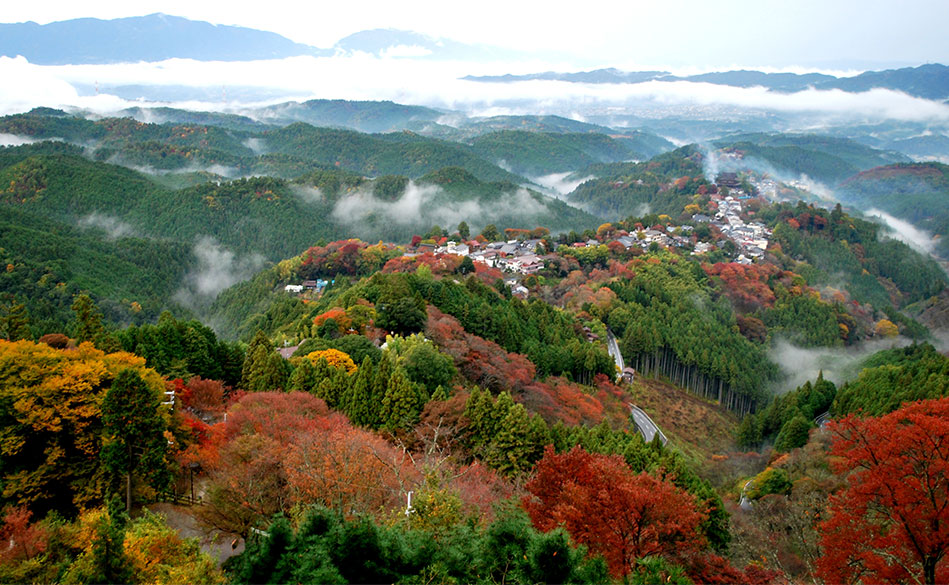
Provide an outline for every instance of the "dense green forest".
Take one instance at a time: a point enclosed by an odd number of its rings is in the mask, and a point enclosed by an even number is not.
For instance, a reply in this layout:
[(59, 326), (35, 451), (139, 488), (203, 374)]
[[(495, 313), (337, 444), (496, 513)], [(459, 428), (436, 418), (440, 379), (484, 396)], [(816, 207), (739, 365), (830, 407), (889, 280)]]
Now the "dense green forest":
[(949, 166), (939, 163), (924, 163), (900, 164), (871, 169), (856, 175), (841, 184), (837, 191), (844, 203), (865, 209), (875, 208), (912, 223), (936, 236), (932, 243), (943, 258), (949, 255), (945, 237), (949, 234), (949, 214), (946, 210), (944, 203), (949, 187)]
[[(906, 312), (939, 303), (949, 281), (939, 265), (842, 209), (744, 198), (739, 218), (767, 242), (750, 261), (748, 244), (721, 224), (691, 220), (728, 202), (705, 175), (706, 152), (693, 145), (633, 163), (670, 147), (649, 133), (615, 132), (557, 117), (504, 117), (437, 129), (456, 143), (412, 133), (366, 134), (297, 123), (281, 127), (234, 115), (163, 110), (126, 112), (164, 124), (117, 118), (90, 120), (48, 108), (0, 119), (0, 132), (57, 140), (0, 149), (0, 536), (0, 581), (208, 583), (313, 582), (484, 583), (594, 582), (756, 583), (854, 580), (849, 564), (835, 555), (855, 541), (848, 531), (889, 531), (896, 521), (845, 513), (869, 494), (865, 478), (926, 475), (917, 463), (879, 471), (860, 449), (881, 449), (889, 466), (907, 459), (905, 445), (931, 456), (926, 440), (945, 437), (949, 359), (938, 350), (938, 321)], [(891, 154), (824, 137), (743, 135), (728, 143), (750, 155), (828, 179), (890, 161)], [(384, 132), (387, 119), (431, 125), (442, 113), (402, 106), (316, 101), (274, 110), (272, 120), (310, 116)], [(836, 385), (821, 375), (790, 391), (783, 352), (808, 348), (857, 353), (881, 339), (891, 347), (856, 364), (857, 375)], [(589, 179), (568, 198), (591, 213), (528, 190), (516, 174), (579, 169)], [(905, 582), (922, 562), (901, 549), (910, 563), (881, 574), (881, 581)], [(648, 414), (664, 433), (647, 442), (631, 405)], [(923, 165), (924, 175), (935, 190), (945, 178), (942, 165)], [(181, 525), (225, 544), (217, 547), (179, 536)], [(469, 256), (434, 250), (450, 241), (469, 244)], [(929, 519), (925, 504), (884, 503)], [(889, 174), (861, 176), (882, 191)], [(620, 376), (619, 356), (635, 375)], [(898, 533), (886, 542), (905, 548)]]
[(908, 161), (905, 155), (872, 148), (849, 139), (819, 135), (765, 134), (758, 133), (730, 136), (715, 142), (716, 146), (741, 153), (744, 157), (770, 165), (779, 172), (795, 176), (804, 175), (832, 186), (862, 171), (879, 166)]

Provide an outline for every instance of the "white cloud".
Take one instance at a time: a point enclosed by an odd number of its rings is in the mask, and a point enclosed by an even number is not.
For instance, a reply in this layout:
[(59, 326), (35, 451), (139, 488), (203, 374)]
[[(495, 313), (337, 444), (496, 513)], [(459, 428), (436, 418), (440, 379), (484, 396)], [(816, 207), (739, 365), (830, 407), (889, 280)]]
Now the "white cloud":
[(804, 348), (793, 345), (785, 340), (778, 340), (769, 352), (769, 358), (779, 365), (786, 377), (780, 385), (780, 392), (791, 390), (810, 380), (814, 381), (822, 370), (824, 378), (839, 384), (855, 376), (859, 370), (859, 364), (872, 354), (882, 350), (909, 345), (911, 341), (902, 337), (888, 339), (874, 340), (856, 346), (845, 348)]
[(39, 141), (29, 137), (20, 136), (12, 134), (0, 133), (0, 146), (20, 146), (26, 144), (31, 144)]
[(82, 227), (96, 228), (105, 231), (109, 239), (116, 239), (124, 237), (134, 236), (136, 233), (133, 227), (129, 224), (116, 217), (95, 212), (85, 216), (79, 220), (78, 224)]
[(560, 198), (572, 192), (582, 183), (593, 178), (593, 176), (577, 177), (571, 172), (565, 172), (561, 173), (554, 173), (537, 177), (528, 177), (531, 181), (548, 189), (551, 194)]
[[(0, 75), (5, 81), (0, 90), (0, 113), (22, 111), (38, 105), (85, 108), (100, 112), (117, 111), (129, 105), (149, 105), (125, 101), (109, 95), (81, 96), (71, 84), (90, 85), (97, 81), (104, 92), (111, 86), (146, 84), (203, 87), (253, 87), (284, 92), (272, 102), (295, 98), (332, 98), (358, 100), (391, 100), (396, 102), (462, 110), (479, 115), (530, 113), (556, 113), (577, 118), (605, 108), (625, 113), (650, 112), (670, 108), (688, 112), (695, 107), (720, 107), (799, 114), (817, 114), (844, 120), (900, 120), (949, 124), (949, 105), (879, 88), (863, 93), (811, 89), (791, 94), (776, 93), (760, 87), (740, 88), (705, 83), (652, 81), (638, 84), (587, 84), (539, 80), (502, 84), (460, 80), (461, 76), (538, 71), (552, 64), (539, 62), (466, 63), (375, 57), (359, 53), (351, 56), (326, 58), (298, 57), (280, 60), (222, 63), (174, 59), (156, 63), (56, 66), (43, 67), (30, 64), (23, 59), (0, 58)], [(175, 105), (196, 110), (222, 110), (240, 113), (243, 107), (254, 104), (185, 102)]]
[(210, 302), (223, 290), (237, 283), (250, 278), (263, 267), (265, 260), (260, 254), (239, 255), (220, 244), (213, 238), (205, 236), (196, 241), (193, 252), (198, 263), (185, 278), (183, 285), (174, 296), (175, 300), (185, 306), (192, 308), (200, 308)]
[(420, 185), (410, 181), (402, 195), (398, 199), (391, 201), (381, 200), (374, 196), (370, 189), (359, 189), (340, 198), (332, 210), (332, 217), (337, 221), (348, 226), (359, 234), (372, 231), (371, 222), (386, 222), (404, 226), (429, 227), (433, 225), (450, 226), (466, 221), (473, 227), (480, 227), (477, 222), (490, 223), (501, 217), (532, 217), (547, 212), (546, 204), (536, 200), (527, 190), (522, 188), (501, 197), (496, 201), (484, 206), (473, 200), (449, 201), (439, 198), (443, 190), (437, 185)]
[(909, 222), (895, 217), (874, 207), (866, 212), (867, 216), (881, 219), (889, 229), (889, 234), (896, 239), (905, 243), (915, 249), (926, 254), (931, 254), (935, 247), (935, 242), (931, 233), (916, 227)]

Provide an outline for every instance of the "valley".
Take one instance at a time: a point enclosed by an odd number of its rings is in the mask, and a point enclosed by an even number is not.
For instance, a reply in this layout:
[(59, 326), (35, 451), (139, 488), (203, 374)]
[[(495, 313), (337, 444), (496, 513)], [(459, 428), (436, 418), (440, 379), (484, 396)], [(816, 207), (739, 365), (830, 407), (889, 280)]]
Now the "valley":
[[(0, 70), (17, 67), (49, 82), (48, 102), (29, 84), (0, 92), (0, 539), (0, 582), (77, 583), (797, 583), (944, 582), (949, 575), (946, 503), (945, 453), (949, 380), (949, 234), (946, 66), (933, 63), (864, 71), (579, 68), (516, 60), (530, 53), (391, 29), (366, 29), (318, 46), (260, 30), (156, 14), (142, 17), (0, 24)], [(290, 65), (298, 81), (279, 86), (246, 73)], [(125, 78), (137, 58), (147, 80)]]

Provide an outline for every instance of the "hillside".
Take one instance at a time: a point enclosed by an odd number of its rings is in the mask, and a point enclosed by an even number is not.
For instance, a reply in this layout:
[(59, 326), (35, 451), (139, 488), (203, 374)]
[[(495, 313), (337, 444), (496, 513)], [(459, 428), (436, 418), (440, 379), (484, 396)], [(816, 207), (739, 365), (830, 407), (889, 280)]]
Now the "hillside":
[[(578, 186), (567, 198), (570, 203), (587, 210), (605, 219), (645, 215), (649, 213), (662, 214), (678, 217), (686, 205), (690, 203), (702, 184), (707, 184), (703, 177), (702, 155), (696, 146), (688, 146), (660, 155), (641, 163), (594, 164), (573, 175), (578, 177), (591, 176), (595, 177)], [(680, 188), (672, 183), (682, 177), (696, 178), (696, 182), (690, 181)]]
[[(94, 212), (125, 222), (141, 234), (193, 243), (208, 235), (227, 246), (258, 254), (275, 261), (318, 240), (356, 233), (368, 238), (405, 239), (415, 233), (426, 231), (435, 223), (454, 225), (463, 220), (480, 227), (493, 222), (500, 228), (547, 225), (556, 230), (594, 227), (595, 219), (560, 202), (520, 188), (514, 183), (484, 183), (462, 169), (441, 171), (422, 178), (418, 184), (397, 180), (395, 190), (379, 198), (372, 182), (366, 182), (363, 189), (320, 192), (321, 183), (312, 184), (305, 175), (298, 183), (263, 176), (218, 184), (207, 183), (177, 191), (169, 191), (146, 176), (125, 168), (93, 162), (73, 154), (25, 156), (40, 149), (39, 145), (0, 150), (0, 180), (9, 187), (0, 193), (0, 202), (71, 224)], [(334, 170), (318, 174), (318, 182), (334, 176), (334, 186), (346, 175)]]
[(909, 222), (915, 226), (932, 234), (937, 240), (922, 243), (933, 247), (944, 258), (949, 257), (949, 214), (945, 204), (949, 191), (949, 166), (934, 162), (882, 166), (856, 174), (842, 183), (836, 192), (842, 201), (862, 209), (878, 209)]
[(632, 140), (620, 141), (603, 134), (585, 133), (546, 133), (508, 130), (483, 134), (470, 141), (473, 150), (485, 159), (499, 162), (518, 174), (529, 176), (536, 176), (584, 168), (595, 163), (606, 163), (648, 158), (642, 153), (632, 149)]
[(897, 153), (877, 150), (848, 139), (816, 135), (758, 134), (747, 134), (726, 138), (717, 142), (716, 146), (734, 151), (744, 157), (749, 166), (763, 163), (764, 171), (769, 164), (776, 173), (796, 177), (802, 174), (828, 185), (834, 185), (859, 172), (878, 166), (909, 161), (908, 157)]

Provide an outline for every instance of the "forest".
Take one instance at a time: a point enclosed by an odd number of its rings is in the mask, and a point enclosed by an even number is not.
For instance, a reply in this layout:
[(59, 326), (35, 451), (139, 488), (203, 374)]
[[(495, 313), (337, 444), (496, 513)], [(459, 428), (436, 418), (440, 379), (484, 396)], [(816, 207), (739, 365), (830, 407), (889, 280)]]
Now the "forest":
[[(650, 583), (945, 582), (949, 574), (946, 508), (946, 453), (949, 370), (938, 319), (918, 307), (937, 305), (949, 282), (941, 266), (843, 205), (768, 201), (741, 175), (746, 194), (735, 217), (768, 237), (752, 261), (749, 243), (712, 216), (729, 205), (728, 190), (705, 175), (709, 150), (692, 145), (672, 150), (645, 136), (638, 152), (629, 132), (607, 137), (580, 123), (552, 118), (532, 130), (512, 119), (488, 119), (453, 141), (413, 133), (375, 134), (297, 124), (257, 124), (236, 116), (193, 115), (157, 124), (126, 118), (85, 119), (55, 109), (0, 118), (0, 131), (52, 141), (0, 148), (0, 535), (0, 581), (84, 583)], [(725, 147), (837, 176), (892, 162), (888, 154), (835, 138), (743, 135)], [(517, 174), (577, 170), (590, 178), (562, 201), (548, 198)], [(790, 363), (789, 355), (835, 354), (849, 369)], [(630, 406), (644, 411), (663, 434), (648, 442)], [(357, 116), (318, 102), (304, 107)]]

